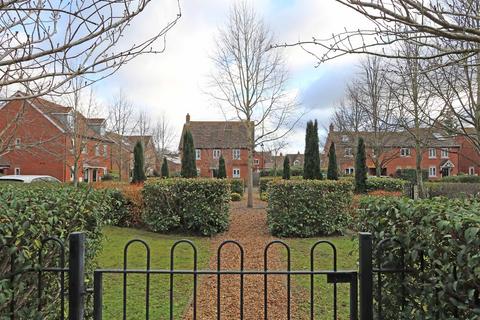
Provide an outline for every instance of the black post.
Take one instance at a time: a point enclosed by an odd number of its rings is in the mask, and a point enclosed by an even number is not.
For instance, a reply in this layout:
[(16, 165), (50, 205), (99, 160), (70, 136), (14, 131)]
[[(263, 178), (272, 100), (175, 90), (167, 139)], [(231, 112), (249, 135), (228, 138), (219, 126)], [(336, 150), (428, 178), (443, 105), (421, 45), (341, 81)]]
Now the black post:
[(84, 277), (85, 255), (85, 234), (80, 232), (75, 232), (69, 235), (69, 316), (68, 320), (84, 320)]
[(103, 273), (99, 272), (100, 271), (95, 271), (94, 274), (94, 299), (93, 303), (94, 313), (94, 320), (102, 320), (102, 303), (103, 297), (102, 299), (103, 291), (103, 285), (102, 283)]
[(358, 274), (354, 273), (352, 276), (350, 283), (350, 320), (357, 320), (358, 318)]
[(360, 320), (373, 320), (373, 269), (372, 234), (370, 233), (361, 232), (359, 235), (359, 262), (360, 296)]

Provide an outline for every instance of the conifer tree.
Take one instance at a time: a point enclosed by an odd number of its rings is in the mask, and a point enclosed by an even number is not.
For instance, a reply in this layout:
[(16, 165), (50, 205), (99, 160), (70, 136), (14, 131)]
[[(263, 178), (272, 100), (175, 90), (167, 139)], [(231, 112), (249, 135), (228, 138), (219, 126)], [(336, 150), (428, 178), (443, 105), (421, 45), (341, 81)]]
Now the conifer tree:
[(169, 171), (167, 159), (168, 158), (164, 157), (163, 162), (161, 169), (161, 174), (162, 178), (169, 178)]
[(308, 121), (307, 123), (305, 139), (304, 165), (303, 179), (312, 179), (314, 178), (314, 174), (313, 170), (314, 166), (314, 162), (312, 150), (312, 141), (313, 123), (312, 121)]
[(355, 188), (356, 192), (361, 193), (365, 193), (366, 191), (367, 172), (366, 159), (365, 146), (363, 138), (360, 137), (358, 140), (357, 152), (355, 162)]
[(283, 164), (283, 173), (282, 178), (286, 180), (289, 180), (290, 178), (290, 162), (288, 157), (286, 156), (285, 156)]
[(226, 171), (225, 162), (223, 156), (224, 155), (221, 155), (219, 161), (219, 166), (218, 171), (217, 178), (222, 179), (222, 178), (226, 178)]
[(328, 164), (327, 179), (332, 180), (338, 180), (338, 170), (336, 156), (335, 146), (334, 142), (332, 142), (329, 149), (328, 158)]
[(192, 178), (197, 176), (196, 159), (195, 154), (195, 150), (193, 138), (190, 131), (187, 129), (184, 134), (183, 139), (181, 167), (181, 176), (185, 178)]
[(132, 182), (135, 183), (140, 183), (146, 180), (146, 177), (144, 169), (144, 156), (143, 145), (141, 141), (137, 141), (137, 142), (134, 147), (134, 162), (133, 175)]
[(312, 138), (313, 143), (312, 141), (313, 167), (314, 179), (323, 179), (323, 177), (320, 168), (320, 156), (319, 147), (318, 128), (318, 124), (316, 119), (313, 127)]

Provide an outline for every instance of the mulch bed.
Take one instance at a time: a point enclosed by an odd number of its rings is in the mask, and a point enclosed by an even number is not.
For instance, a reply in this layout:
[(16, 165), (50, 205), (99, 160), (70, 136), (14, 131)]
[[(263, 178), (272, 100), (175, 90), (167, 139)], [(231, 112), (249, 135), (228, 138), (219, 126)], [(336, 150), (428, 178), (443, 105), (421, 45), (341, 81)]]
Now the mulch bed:
[[(229, 230), (225, 233), (212, 238), (211, 245), (211, 255), (209, 267), (214, 270), (217, 268), (217, 247), (225, 240), (236, 240), (244, 247), (244, 270), (264, 270), (264, 248), (270, 241), (275, 240), (268, 232), (266, 221), (265, 202), (256, 200), (253, 208), (246, 208), (245, 200), (231, 203), (231, 220)], [(244, 318), (253, 320), (264, 319), (264, 280), (263, 275), (244, 275)], [(221, 306), (220, 310), (222, 319), (240, 319), (240, 275), (221, 275)], [(268, 282), (268, 319), (287, 319), (287, 291), (285, 275), (270, 275)], [(197, 297), (197, 319), (217, 319), (217, 276), (202, 276)], [(240, 270), (240, 254), (238, 248), (231, 244), (227, 244), (222, 250), (221, 259), (221, 270)], [(279, 246), (274, 246), (269, 251), (269, 269), (286, 270), (286, 264), (283, 258), (284, 254)], [(193, 319), (191, 306), (184, 318)], [(296, 314), (296, 305), (292, 298), (291, 313)]]

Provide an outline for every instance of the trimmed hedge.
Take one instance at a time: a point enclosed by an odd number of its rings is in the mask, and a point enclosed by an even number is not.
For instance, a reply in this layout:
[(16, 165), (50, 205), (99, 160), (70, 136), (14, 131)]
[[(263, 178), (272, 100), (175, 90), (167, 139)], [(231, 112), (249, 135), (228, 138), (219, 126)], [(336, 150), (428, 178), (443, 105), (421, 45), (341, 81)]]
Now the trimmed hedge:
[(269, 183), (275, 180), (280, 180), (280, 178), (278, 177), (261, 177), (259, 181), (259, 191), (260, 195), (265, 194), (266, 194), (268, 187)]
[(401, 179), (390, 178), (374, 177), (369, 177), (366, 182), (367, 187), (367, 191), (374, 191), (378, 190), (391, 191), (403, 191), (405, 186), (407, 182)]
[[(359, 212), (362, 230), (372, 232), (375, 245), (382, 239), (391, 238), (399, 242), (405, 253), (405, 267), (414, 271), (406, 274), (403, 280), (397, 275), (387, 275), (383, 282), (383, 307), (385, 319), (478, 319), (480, 315), (479, 293), (480, 287), (480, 202), (472, 199), (452, 200), (444, 198), (427, 199), (415, 201), (403, 198), (383, 197), (366, 197), (361, 200)], [(384, 252), (381, 264), (385, 267), (398, 267), (402, 265), (400, 252), (398, 247), (388, 248)], [(405, 297), (405, 307), (401, 308), (401, 301)], [(422, 253), (424, 256), (422, 269), (421, 259)], [(378, 252), (374, 252), (375, 260)], [(375, 266), (380, 261), (375, 261)]]
[[(260, 172), (260, 176), (263, 177), (280, 177), (280, 179), (283, 175), (283, 169), (284, 168), (280, 167), (276, 169), (276, 174), (274, 169), (263, 170)], [(303, 167), (299, 166), (295, 166), (291, 165), (290, 170), (290, 176), (303, 176)]]
[(239, 194), (242, 196), (243, 196), (244, 192), (244, 180), (242, 179), (228, 179), (227, 181), (229, 182), (231, 190), (231, 192)]
[[(13, 286), (9, 279), (10, 275), (11, 254), (15, 255), (14, 266), (15, 271), (27, 270), (35, 267), (38, 262), (38, 252), (41, 245), (41, 241), (47, 237), (56, 237), (66, 242), (69, 234), (76, 231), (87, 231), (86, 268), (87, 274), (92, 275), (94, 257), (100, 248), (102, 235), (101, 230), (108, 213), (111, 209), (110, 205), (112, 201), (107, 192), (97, 191), (83, 187), (77, 188), (66, 185), (39, 185), (1, 184), (0, 190), (0, 314), (10, 319), (9, 303), (14, 288), (17, 303), (15, 311), (15, 319), (55, 319), (59, 316), (58, 276), (46, 273), (44, 277), (43, 287), (49, 289), (43, 291), (44, 297), (42, 301), (44, 308), (41, 315), (37, 312), (37, 273), (20, 273), (15, 276)], [(57, 246), (50, 244), (43, 249), (44, 267), (59, 267), (59, 250)], [(68, 255), (68, 242), (65, 248)]]
[(460, 175), (456, 176), (452, 176), (444, 177), (440, 180), (437, 181), (439, 182), (452, 183), (480, 183), (480, 176), (468, 175)]
[(457, 183), (451, 182), (445, 183), (431, 182), (425, 184), (427, 189), (427, 193), (429, 197), (443, 196), (449, 198), (463, 198), (473, 196), (480, 196), (480, 183)]
[(350, 216), (349, 211), (352, 205), (353, 191), (353, 187), (352, 183), (345, 181), (307, 180), (276, 180), (269, 183), (267, 212), (270, 231), (277, 236), (300, 237), (309, 237), (323, 235), (329, 235), (343, 232), (348, 225)]
[(186, 179), (176, 178), (174, 179), (156, 180), (145, 184), (142, 192), (144, 201), (145, 209), (144, 213), (147, 226), (152, 230), (156, 232), (176, 231), (210, 236), (224, 231), (228, 228), (229, 216), (230, 186), (228, 181), (224, 179)]

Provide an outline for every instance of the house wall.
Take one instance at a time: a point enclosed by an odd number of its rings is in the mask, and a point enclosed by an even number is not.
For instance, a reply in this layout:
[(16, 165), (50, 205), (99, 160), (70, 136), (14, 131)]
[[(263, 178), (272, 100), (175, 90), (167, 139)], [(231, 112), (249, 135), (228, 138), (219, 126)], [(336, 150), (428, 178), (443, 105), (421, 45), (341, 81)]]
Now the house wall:
[(459, 154), (459, 172), (465, 174), (470, 174), (470, 168), (473, 168), (473, 175), (480, 175), (480, 155), (470, 140), (463, 136), (459, 136), (456, 140), (461, 146), (461, 151)]
[[(248, 167), (248, 149), (240, 149), (240, 160), (233, 160), (233, 149), (220, 149), (222, 154), (225, 161), (227, 177), (229, 178), (233, 178), (233, 168), (240, 169), (240, 179), (247, 179)], [(213, 177), (213, 169), (218, 169), (218, 159), (213, 158), (213, 149), (197, 149), (201, 151), (201, 159), (196, 161), (196, 165), (199, 170), (199, 177)]]

